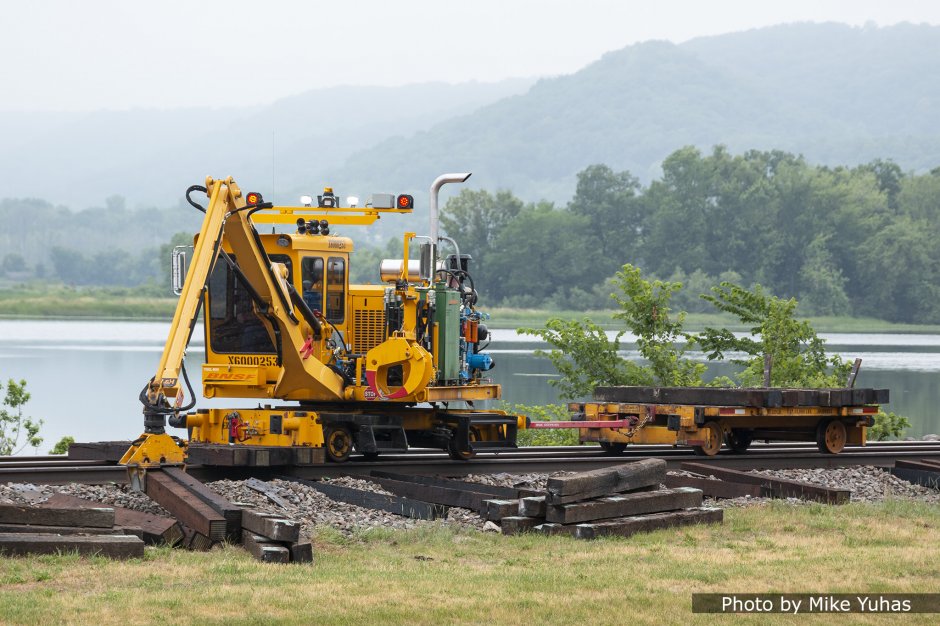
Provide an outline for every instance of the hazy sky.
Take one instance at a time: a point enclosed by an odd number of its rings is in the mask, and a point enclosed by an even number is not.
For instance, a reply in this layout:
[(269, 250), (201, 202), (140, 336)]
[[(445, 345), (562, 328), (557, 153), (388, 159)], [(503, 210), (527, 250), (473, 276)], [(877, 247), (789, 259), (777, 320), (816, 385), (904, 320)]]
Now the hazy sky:
[(675, 41), (793, 21), (838, 21), (860, 26), (870, 21), (883, 26), (905, 21), (940, 24), (940, 2), (907, 0), (648, 0), (641, 2), (625, 0), (468, 0), (460, 3), (443, 0), (264, 0), (152, 0), (144, 3), (132, 0), (0, 0), (4, 27), (0, 43), (0, 110), (75, 110), (249, 104), (263, 103), (316, 87), (349, 84), (394, 85), (435, 80), (454, 82), (572, 73), (606, 52), (643, 40), (664, 39)]

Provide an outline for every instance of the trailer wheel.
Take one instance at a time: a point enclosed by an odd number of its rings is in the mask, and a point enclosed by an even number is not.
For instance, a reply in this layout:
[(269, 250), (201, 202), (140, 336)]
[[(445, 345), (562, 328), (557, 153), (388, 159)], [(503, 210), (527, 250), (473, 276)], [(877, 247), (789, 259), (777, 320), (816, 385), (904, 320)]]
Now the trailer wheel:
[(610, 455), (621, 455), (625, 450), (628, 444), (620, 442), (614, 442), (600, 441), (599, 444), (604, 453)]
[(743, 429), (732, 429), (726, 436), (725, 441), (729, 448), (736, 454), (742, 454), (748, 449), (752, 442), (753, 437), (751, 432)]
[(721, 448), (723, 439), (722, 428), (715, 422), (708, 422), (701, 427), (700, 432), (704, 440), (702, 445), (693, 446), (693, 451), (696, 455), (705, 456), (715, 456)]
[(348, 460), (353, 447), (351, 431), (345, 426), (332, 426), (327, 429), (325, 433), (325, 445), (327, 458), (331, 461), (339, 463), (344, 462)]
[(847, 438), (845, 425), (841, 421), (834, 419), (822, 420), (817, 427), (817, 445), (820, 451), (824, 453), (837, 454), (843, 450)]

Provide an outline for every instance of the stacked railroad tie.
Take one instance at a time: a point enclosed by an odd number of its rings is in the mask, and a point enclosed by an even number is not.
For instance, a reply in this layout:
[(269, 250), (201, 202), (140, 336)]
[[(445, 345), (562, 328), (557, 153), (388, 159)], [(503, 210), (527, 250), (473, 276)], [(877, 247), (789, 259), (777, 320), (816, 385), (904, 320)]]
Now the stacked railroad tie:
[(117, 559), (123, 559), (143, 556), (144, 550), (143, 532), (139, 525), (125, 526), (127, 519), (117, 519), (115, 508), (99, 506), (77, 507), (60, 503), (56, 505), (24, 505), (0, 504), (0, 553), (6, 555), (51, 554), (65, 551), (88, 555), (99, 555)]
[(244, 508), (241, 520), (242, 529), (241, 538), (242, 544), (249, 553), (260, 561), (275, 563), (313, 563), (313, 545), (308, 541), (302, 541), (300, 537), (300, 525), (296, 522), (273, 515), (261, 513)]
[(159, 471), (148, 472), (146, 479), (146, 494), (174, 515), (183, 526), (185, 548), (206, 550), (225, 540), (243, 545), (255, 558), (267, 562), (286, 563), (290, 562), (309, 563), (313, 561), (312, 543), (300, 540), (300, 523), (277, 516), (259, 513), (228, 500), (177, 467), (166, 467)]
[(548, 478), (547, 491), (542, 495), (523, 497), (515, 501), (501, 500), (487, 500), (486, 516), (490, 521), (499, 521), (503, 534), (509, 535), (527, 531), (548, 534), (563, 534), (586, 540), (609, 535), (628, 536), (641, 532), (700, 523), (722, 523), (722, 509), (702, 507), (702, 490), (686, 487), (660, 489), (667, 473), (665, 462), (659, 459), (648, 459), (640, 461), (568, 476)]
[(162, 545), (205, 552), (225, 541), (242, 545), (256, 558), (266, 562), (289, 563), (309, 563), (313, 561), (312, 543), (300, 539), (300, 523), (277, 516), (261, 513), (229, 501), (186, 473), (181, 468), (166, 467), (146, 472), (145, 494), (171, 514), (166, 516), (109, 505), (57, 492), (44, 501), (29, 505), (0, 504), (0, 554), (35, 554), (74, 552), (84, 555), (97, 554), (114, 558), (143, 557), (145, 545)]

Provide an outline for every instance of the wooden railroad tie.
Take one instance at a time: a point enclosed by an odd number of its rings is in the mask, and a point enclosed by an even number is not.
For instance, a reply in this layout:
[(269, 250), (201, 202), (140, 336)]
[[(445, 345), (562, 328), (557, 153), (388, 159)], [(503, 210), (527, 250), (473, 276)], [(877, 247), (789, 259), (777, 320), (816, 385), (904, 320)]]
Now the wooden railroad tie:
[(115, 524), (115, 514), (114, 509), (103, 505), (91, 508), (78, 509), (73, 507), (42, 507), (7, 504), (0, 504), (0, 523), (19, 524), (30, 524), (75, 527), (89, 527), (111, 529)]
[(421, 484), (452, 489), (463, 490), (491, 495), (494, 499), (513, 499), (527, 496), (540, 495), (538, 491), (530, 489), (507, 487), (431, 476), (403, 474), (378, 470), (374, 470), (369, 473), (374, 477)]
[(226, 521), (226, 536), (233, 541), (238, 540), (242, 524), (242, 508), (213, 491), (205, 484), (186, 473), (181, 467), (164, 467), (163, 472), (190, 492), (216, 512), (224, 517)]
[(55, 554), (65, 552), (76, 552), (81, 555), (98, 555), (118, 559), (143, 557), (144, 551), (144, 543), (139, 537), (131, 535), (70, 535), (15, 532), (17, 533), (0, 533), (0, 554), (11, 555), (46, 554)]
[(492, 494), (469, 490), (465, 488), (447, 487), (395, 480), (373, 476), (368, 479), (378, 484), (396, 495), (434, 504), (470, 509), (484, 515), (486, 508), (486, 501), (495, 498)]
[(911, 483), (921, 485), (930, 488), (940, 490), (940, 462), (926, 459), (916, 461), (898, 460), (890, 471), (895, 476)]
[(322, 493), (333, 500), (350, 504), (374, 510), (378, 510), (414, 519), (432, 520), (445, 517), (448, 510), (447, 506), (395, 495), (381, 494), (369, 491), (331, 484), (324, 481), (315, 481), (286, 476), (281, 478), (308, 486)]
[(548, 478), (546, 504), (558, 505), (649, 487), (657, 487), (665, 479), (666, 463), (661, 459), (646, 459), (639, 461), (566, 476)]
[(725, 499), (748, 497), (759, 497), (763, 495), (764, 491), (760, 485), (756, 485), (718, 480), (714, 480), (706, 478), (671, 474), (667, 474), (663, 482), (668, 488), (689, 487), (700, 489), (706, 497)]
[[(174, 518), (134, 510), (122, 507), (113, 506), (116, 527), (140, 529), (144, 542), (149, 545), (163, 545), (174, 546), (182, 540), (183, 532), (178, 522)], [(55, 493), (38, 507), (69, 507), (79, 509), (97, 508), (105, 505), (99, 503), (66, 494)]]
[(603, 536), (618, 536), (627, 537), (637, 533), (689, 525), (711, 523), (721, 523), (723, 519), (723, 510), (718, 508), (707, 508), (703, 507), (670, 512), (628, 517), (589, 523), (579, 524), (575, 527), (574, 536), (580, 539), (592, 539)]
[(759, 486), (763, 489), (761, 495), (777, 498), (786, 498), (791, 497), (837, 505), (846, 504), (850, 501), (851, 494), (850, 490), (825, 487), (804, 482), (771, 477), (724, 468), (720, 468), (708, 463), (685, 462), (680, 465), (682, 469), (694, 472), (713, 476), (722, 480)]
[(885, 404), (889, 401), (889, 391), (885, 389), (857, 388), (813, 389), (737, 388), (698, 387), (662, 387), (619, 386), (595, 388), (593, 400), (603, 402), (633, 404), (657, 404), (715, 406), (732, 406), (768, 408), (818, 406), (837, 408), (862, 405)]
[(149, 471), (146, 477), (146, 494), (177, 518), (181, 523), (214, 542), (224, 540), (226, 536), (228, 523), (225, 517), (219, 513), (188, 489), (165, 473), (158, 471)]
[(551, 523), (572, 524), (589, 521), (632, 516), (691, 508), (701, 506), (703, 498), (702, 490), (681, 486), (680, 488), (614, 495), (583, 502), (547, 506), (545, 520)]

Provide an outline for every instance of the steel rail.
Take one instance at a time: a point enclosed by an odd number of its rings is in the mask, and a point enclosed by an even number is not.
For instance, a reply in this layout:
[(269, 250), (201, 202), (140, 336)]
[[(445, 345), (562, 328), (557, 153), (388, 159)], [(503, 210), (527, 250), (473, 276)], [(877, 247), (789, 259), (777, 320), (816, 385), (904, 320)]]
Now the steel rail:
[(929, 454), (914, 451), (896, 452), (877, 452), (871, 451), (832, 455), (817, 452), (797, 455), (790, 454), (742, 455), (724, 454), (711, 457), (698, 456), (691, 454), (669, 454), (608, 456), (596, 454), (546, 458), (535, 457), (506, 459), (489, 457), (457, 462), (445, 458), (433, 459), (390, 460), (371, 462), (349, 462), (341, 465), (297, 466), (287, 469), (288, 474), (303, 478), (337, 477), (345, 475), (366, 476), (373, 470), (380, 470), (419, 474), (436, 474), (448, 476), (462, 476), (470, 474), (512, 473), (517, 474), (562, 471), (587, 471), (645, 458), (662, 458), (670, 469), (678, 469), (683, 462), (692, 461), (733, 469), (791, 469), (866, 466), (892, 467), (898, 459), (940, 458), (940, 451)]
[[(224, 467), (190, 466), (189, 472), (201, 480), (233, 479), (287, 474), (303, 478), (335, 477), (348, 475), (367, 476), (374, 470), (453, 476), (473, 474), (585, 471), (645, 458), (662, 458), (670, 469), (678, 468), (682, 462), (690, 461), (741, 470), (764, 469), (829, 468), (859, 466), (893, 467), (897, 460), (940, 459), (940, 442), (874, 442), (864, 446), (852, 446), (835, 455), (821, 453), (813, 446), (805, 444), (756, 444), (745, 455), (724, 451), (713, 457), (697, 456), (690, 449), (659, 445), (631, 446), (619, 455), (609, 455), (594, 446), (527, 448), (501, 452), (485, 452), (468, 461), (455, 461), (439, 451), (423, 450), (418, 454), (384, 455), (374, 462), (355, 456), (347, 463), (284, 467)], [(127, 483), (126, 468), (104, 461), (70, 461), (60, 457), (0, 457), (0, 483), (64, 484), (72, 482), (88, 484)]]
[(0, 467), (0, 484), (11, 482), (16, 483), (43, 484), (60, 484), (77, 483), (90, 485), (105, 484), (123, 484), (128, 482), (127, 467), (111, 464), (101, 464), (97, 465), (60, 465), (41, 467), (34, 466), (24, 467)]

